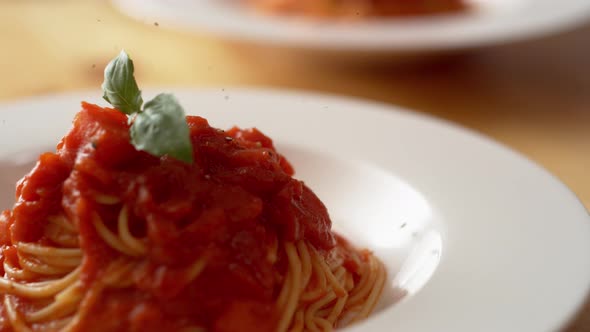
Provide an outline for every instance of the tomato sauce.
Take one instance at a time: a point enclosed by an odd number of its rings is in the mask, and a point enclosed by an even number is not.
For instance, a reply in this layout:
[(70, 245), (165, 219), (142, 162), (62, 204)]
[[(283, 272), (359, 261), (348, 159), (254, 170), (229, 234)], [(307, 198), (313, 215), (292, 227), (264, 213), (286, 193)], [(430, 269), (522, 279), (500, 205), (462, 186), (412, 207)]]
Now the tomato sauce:
[[(285, 273), (285, 258), (277, 254), (279, 243), (304, 239), (320, 250), (329, 250), (336, 245), (328, 212), (322, 203), (304, 183), (292, 178), (293, 169), (285, 158), (276, 152), (272, 140), (256, 129), (243, 130), (238, 128), (224, 131), (211, 127), (205, 119), (195, 116), (187, 116), (194, 153), (195, 164), (189, 164), (167, 157), (158, 158), (137, 150), (131, 145), (127, 117), (118, 111), (83, 103), (83, 109), (75, 118), (73, 127), (57, 146), (57, 152), (42, 154), (37, 166), (17, 184), (17, 205), (0, 220), (0, 260), (14, 255), (13, 244), (21, 241), (47, 243), (44, 233), (47, 217), (62, 213), (75, 222), (84, 254), (81, 279), (88, 294), (80, 307), (83, 315), (78, 331), (167, 331), (189, 326), (202, 326), (211, 331), (273, 331), (278, 318), (274, 303)], [(137, 259), (130, 287), (119, 289), (102, 288), (98, 280), (105, 275), (107, 267), (123, 255), (105, 243), (92, 223), (93, 214), (98, 214), (110, 230), (117, 233), (117, 216), (123, 205), (128, 208), (131, 233), (136, 237), (147, 239), (148, 253)], [(205, 268), (194, 280), (187, 277), (187, 272), (195, 262), (202, 258), (206, 260)], [(118, 197), (121, 202), (113, 205), (98, 204), (96, 200), (97, 194)]]

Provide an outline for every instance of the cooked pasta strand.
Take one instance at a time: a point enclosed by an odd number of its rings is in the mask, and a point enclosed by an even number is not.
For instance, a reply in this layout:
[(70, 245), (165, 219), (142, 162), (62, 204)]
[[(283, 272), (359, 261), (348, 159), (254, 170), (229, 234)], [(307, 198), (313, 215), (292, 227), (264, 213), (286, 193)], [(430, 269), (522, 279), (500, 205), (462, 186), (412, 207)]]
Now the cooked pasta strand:
[(127, 208), (123, 207), (119, 213), (118, 222), (118, 228), (119, 236), (121, 240), (121, 244), (123, 245), (135, 253), (135, 256), (139, 256), (144, 255), (147, 251), (145, 244), (140, 240), (134, 237), (130, 232), (128, 223), (129, 223)]
[(81, 268), (79, 267), (63, 278), (49, 281), (29, 283), (20, 283), (4, 278), (0, 278), (0, 292), (2, 292), (13, 295), (20, 296), (31, 299), (51, 297), (75, 282), (79, 277)]

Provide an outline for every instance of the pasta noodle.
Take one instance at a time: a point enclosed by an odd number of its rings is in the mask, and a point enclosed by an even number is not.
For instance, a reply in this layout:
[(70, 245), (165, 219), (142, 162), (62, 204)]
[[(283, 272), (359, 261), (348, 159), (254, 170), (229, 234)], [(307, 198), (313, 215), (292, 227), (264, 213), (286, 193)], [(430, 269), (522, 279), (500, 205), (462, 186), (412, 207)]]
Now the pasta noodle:
[[(353, 322), (367, 317), (374, 307), (385, 283), (386, 273), (383, 265), (370, 253), (359, 254), (356, 259), (361, 262), (361, 272), (356, 283), (355, 276), (346, 270), (342, 265), (328, 266), (317, 250), (304, 241), (285, 243), (283, 250), (288, 260), (288, 268), (283, 286), (277, 300), (277, 304), (282, 312), (277, 331), (328, 331), (345, 317), (347, 322)], [(16, 245), (20, 262), (27, 262), (20, 268), (9, 265), (7, 277), (0, 278), (0, 292), (4, 293), (4, 303), (9, 321), (15, 331), (31, 330), (31, 323), (55, 324), (56, 318), (60, 319), (59, 325), (67, 326), (67, 322), (73, 322), (79, 319), (77, 311), (83, 297), (79, 280), (82, 251), (77, 248), (43, 246), (38, 244), (21, 242)], [(96, 214), (94, 218), (94, 225), (101, 238), (115, 250), (128, 257), (114, 263), (110, 266), (103, 282), (105, 287), (129, 287), (129, 277), (134, 267), (133, 258), (141, 255), (147, 251), (143, 241), (132, 236), (128, 228), (127, 208), (123, 207), (117, 221), (117, 235), (110, 231)], [(39, 310), (23, 315), (18, 313), (14, 300), (14, 296), (39, 301)], [(189, 280), (195, 279), (206, 266), (206, 259), (195, 261), (188, 271)], [(22, 275), (49, 276), (53, 279), (36, 282), (27, 282), (28, 278), (20, 279)], [(56, 216), (50, 220), (60, 220), (63, 234), (76, 231), (64, 222), (64, 216)], [(105, 205), (105, 199), (96, 201)], [(48, 257), (54, 261), (47, 262)], [(40, 303), (48, 303), (44, 307)]]

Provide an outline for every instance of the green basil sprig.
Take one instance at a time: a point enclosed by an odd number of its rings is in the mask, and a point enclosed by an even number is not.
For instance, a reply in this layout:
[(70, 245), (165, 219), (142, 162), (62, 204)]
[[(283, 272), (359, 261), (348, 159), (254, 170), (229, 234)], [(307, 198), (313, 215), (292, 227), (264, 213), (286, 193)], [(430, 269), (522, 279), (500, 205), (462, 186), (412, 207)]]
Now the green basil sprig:
[(132, 123), (130, 129), (131, 143), (136, 149), (145, 151), (157, 157), (168, 155), (176, 159), (189, 163), (193, 163), (193, 151), (188, 126), (186, 122), (185, 113), (175, 97), (170, 94), (159, 94), (153, 99), (145, 103), (142, 110), (143, 99), (135, 79), (133, 62), (125, 52), (122, 52), (105, 67), (103, 88), (104, 94), (103, 98), (117, 109), (129, 116)]
[(104, 93), (103, 98), (120, 111), (128, 115), (140, 112), (143, 101), (140, 91), (134, 77), (134, 69), (133, 62), (125, 52), (121, 51), (117, 58), (113, 59), (107, 66), (104, 73), (104, 80), (102, 87)]

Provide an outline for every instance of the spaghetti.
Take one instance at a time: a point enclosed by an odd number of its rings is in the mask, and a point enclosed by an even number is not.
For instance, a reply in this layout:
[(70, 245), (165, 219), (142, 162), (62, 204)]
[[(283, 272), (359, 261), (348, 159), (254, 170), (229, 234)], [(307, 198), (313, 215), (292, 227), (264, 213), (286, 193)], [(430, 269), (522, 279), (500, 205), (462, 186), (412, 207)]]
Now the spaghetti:
[(0, 215), (0, 323), (0, 331), (279, 331), (328, 331), (366, 318), (374, 308), (384, 287), (386, 272), (382, 263), (368, 251), (358, 251), (330, 230), (331, 224), (325, 207), (303, 183), (292, 178), (292, 167), (275, 151), (271, 140), (258, 131), (234, 129), (226, 132), (211, 128), (203, 118), (187, 116), (196, 158), (194, 166), (164, 157), (158, 159), (130, 147), (127, 120), (115, 110), (84, 104), (70, 133), (59, 143), (57, 153), (41, 154), (38, 164), (17, 186), (17, 204)]

